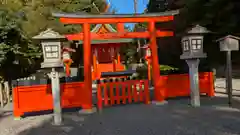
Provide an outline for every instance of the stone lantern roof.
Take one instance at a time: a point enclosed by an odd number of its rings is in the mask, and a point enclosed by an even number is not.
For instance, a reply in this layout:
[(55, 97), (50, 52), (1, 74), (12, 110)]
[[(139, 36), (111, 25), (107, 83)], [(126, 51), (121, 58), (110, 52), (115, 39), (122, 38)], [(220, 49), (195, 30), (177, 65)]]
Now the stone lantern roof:
[(42, 32), (38, 35), (34, 36), (33, 39), (43, 40), (46, 39), (66, 39), (66, 37), (62, 35), (61, 36), (58, 32), (54, 31), (50, 28), (48, 28), (48, 29)]

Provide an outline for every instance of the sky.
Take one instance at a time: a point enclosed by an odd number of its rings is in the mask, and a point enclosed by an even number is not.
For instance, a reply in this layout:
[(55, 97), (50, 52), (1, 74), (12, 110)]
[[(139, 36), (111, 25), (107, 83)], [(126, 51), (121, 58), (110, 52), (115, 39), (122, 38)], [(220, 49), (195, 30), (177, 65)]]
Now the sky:
[[(118, 12), (119, 13), (134, 13), (134, 0), (109, 0), (112, 7), (116, 9)], [(138, 1), (138, 5), (137, 7), (138, 13), (142, 13), (146, 7), (147, 3), (148, 5), (148, 0), (136, 0)]]
[[(134, 0), (109, 0), (110, 4), (111, 7), (117, 10), (117, 13), (134, 13)], [(148, 3), (148, 0), (136, 0), (138, 1), (137, 12), (139, 13), (143, 13), (143, 12), (145, 9)], [(131, 24), (125, 24), (131, 27), (134, 25)]]

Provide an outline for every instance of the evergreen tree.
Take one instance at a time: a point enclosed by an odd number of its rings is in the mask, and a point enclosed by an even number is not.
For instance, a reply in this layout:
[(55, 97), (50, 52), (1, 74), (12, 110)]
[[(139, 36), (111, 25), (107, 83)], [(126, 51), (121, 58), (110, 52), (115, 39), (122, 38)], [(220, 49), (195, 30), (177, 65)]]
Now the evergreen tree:
[[(39, 66), (39, 61), (42, 55), (41, 50), (39, 46), (32, 43), (32, 37), (45, 30), (48, 28), (52, 28), (62, 34), (73, 33), (81, 31), (81, 27), (77, 25), (65, 25), (61, 24), (57, 18), (52, 17), (51, 12), (81, 12), (98, 13), (104, 10), (106, 5), (105, 0), (46, 0), (2, 0), (0, 3), (0, 62), (1, 66), (0, 75), (6, 78), (12, 78), (12, 75), (16, 77), (24, 73), (28, 74), (37, 67)], [(16, 73), (12, 72), (16, 71)]]

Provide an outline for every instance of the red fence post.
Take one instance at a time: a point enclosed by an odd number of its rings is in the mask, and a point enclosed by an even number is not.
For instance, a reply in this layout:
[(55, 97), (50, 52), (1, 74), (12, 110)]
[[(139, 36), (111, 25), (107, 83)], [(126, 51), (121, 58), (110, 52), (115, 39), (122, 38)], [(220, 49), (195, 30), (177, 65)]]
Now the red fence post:
[(144, 82), (144, 94), (145, 100), (145, 104), (150, 104), (150, 95), (149, 86), (149, 82), (150, 81), (146, 80)]
[(108, 97), (108, 87), (106, 82), (103, 83), (104, 97), (104, 105), (106, 106), (110, 105), (108, 103), (109, 98)]
[(114, 90), (114, 83), (112, 82), (107, 83), (109, 84), (110, 96), (110, 104), (113, 105), (115, 101)]
[(126, 104), (126, 98), (127, 100), (126, 93), (126, 86), (124, 82), (124, 81), (123, 79), (122, 86), (122, 99), (123, 99), (122, 103), (125, 104)]
[(19, 101), (20, 103), (19, 98), (18, 87), (15, 87), (13, 90), (13, 100), (14, 98), (13, 103), (13, 108), (14, 108), (13, 112), (14, 116), (16, 119), (20, 119), (24, 114), (23, 113), (25, 112), (21, 112), (21, 109), (19, 107)]
[(137, 102), (138, 100), (137, 85), (137, 81), (135, 80), (133, 80), (133, 96), (134, 102)]
[(140, 80), (139, 89), (140, 87), (139, 94), (139, 99), (142, 103), (143, 99), (143, 95), (144, 97), (143, 91), (144, 93), (144, 88), (142, 87), (146, 87), (144, 85), (144, 81), (142, 80)]
[(122, 84), (123, 83), (119, 82), (116, 78), (115, 82), (116, 80), (116, 86), (115, 84), (116, 88), (116, 94), (117, 104), (120, 104), (120, 95), (119, 91), (120, 87)]
[(97, 100), (98, 109), (101, 110), (102, 110), (102, 106), (103, 108), (102, 104), (102, 100), (103, 100), (102, 95), (102, 91), (101, 87), (102, 89), (101, 82), (98, 82), (97, 87), (97, 98), (98, 102)]
[(209, 81), (209, 89), (207, 95), (210, 97), (214, 97), (215, 95), (214, 83), (213, 72), (209, 72), (208, 76), (209, 75), (208, 79), (209, 77), (208, 83)]
[(127, 80), (126, 82), (127, 86), (128, 91), (127, 89), (128, 93), (128, 103), (132, 103), (132, 85), (131, 80)]

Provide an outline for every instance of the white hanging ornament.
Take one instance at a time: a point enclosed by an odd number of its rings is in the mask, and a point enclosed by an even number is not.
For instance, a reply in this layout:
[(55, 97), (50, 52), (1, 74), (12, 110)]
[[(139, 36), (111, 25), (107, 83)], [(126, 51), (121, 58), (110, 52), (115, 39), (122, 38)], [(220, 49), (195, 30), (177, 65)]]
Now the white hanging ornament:
[(146, 54), (148, 57), (151, 56), (151, 49), (149, 47), (146, 52), (148, 52)]
[(63, 60), (71, 59), (70, 58), (70, 53), (65, 51), (64, 53), (63, 51), (62, 57), (63, 55)]

